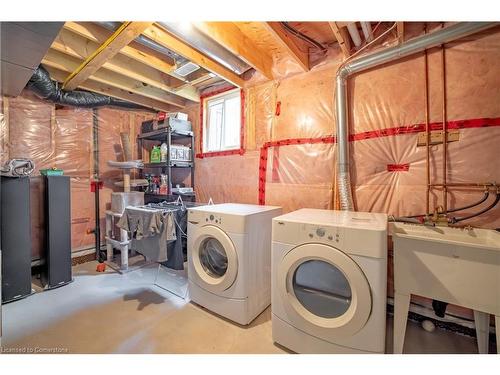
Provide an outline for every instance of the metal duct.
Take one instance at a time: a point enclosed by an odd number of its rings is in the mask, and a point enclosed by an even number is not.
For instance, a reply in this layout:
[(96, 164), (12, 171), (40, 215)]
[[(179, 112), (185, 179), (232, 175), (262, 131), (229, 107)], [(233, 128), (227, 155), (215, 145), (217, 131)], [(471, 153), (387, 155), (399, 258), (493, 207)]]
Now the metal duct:
[(158, 22), (162, 27), (207, 56), (239, 75), (250, 69), (251, 67), (222, 46), (200, 31), (195, 26), (187, 27), (183, 27), (183, 24), (175, 22)]
[[(237, 74), (241, 74), (250, 69), (251, 67), (243, 61), (235, 56), (229, 51), (197, 29), (193, 26), (188, 28), (183, 27), (183, 24), (175, 22), (159, 22), (158, 24), (195, 48), (219, 63)], [(134, 40), (137, 42), (160, 53), (164, 54), (175, 60), (175, 62), (181, 65), (189, 61), (186, 58), (157, 43), (144, 35), (140, 35)], [(120, 22), (98, 22), (98, 24), (111, 31), (115, 31), (120, 26)]]
[[(135, 42), (154, 50), (171, 58), (177, 63), (182, 64), (186, 63), (188, 60), (172, 51), (155, 42), (149, 38), (143, 35), (139, 35), (135, 40)], [(101, 26), (111, 31), (115, 31), (121, 24), (120, 22), (96, 22)]]
[(348, 138), (348, 102), (347, 83), (349, 76), (360, 72), (395, 60), (400, 59), (439, 45), (453, 41), (492, 27), (500, 24), (493, 22), (462, 22), (437, 31), (411, 39), (404, 43), (351, 60), (340, 67), (337, 72), (336, 79), (335, 95), (336, 95), (335, 103), (337, 119), (336, 127), (337, 143), (337, 169), (338, 171), (337, 182), (339, 190), (341, 210), (354, 210), (351, 187), (349, 161)]

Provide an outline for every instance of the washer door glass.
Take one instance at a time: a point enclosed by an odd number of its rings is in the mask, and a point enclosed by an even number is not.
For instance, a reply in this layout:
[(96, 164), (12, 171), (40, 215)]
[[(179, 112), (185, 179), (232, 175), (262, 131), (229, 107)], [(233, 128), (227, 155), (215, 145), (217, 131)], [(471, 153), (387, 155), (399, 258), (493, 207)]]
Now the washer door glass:
[(348, 281), (342, 272), (332, 264), (319, 260), (308, 260), (298, 266), (294, 273), (292, 282), (294, 293), (299, 302), (310, 312), (315, 315), (327, 319), (339, 317), (346, 313), (351, 303), (352, 295), (350, 286)]
[(225, 250), (222, 244), (216, 239), (212, 237), (208, 237), (201, 243), (200, 248), (199, 254), (200, 262), (205, 272), (212, 277), (217, 278), (224, 276), (227, 270), (228, 266), (228, 258)]

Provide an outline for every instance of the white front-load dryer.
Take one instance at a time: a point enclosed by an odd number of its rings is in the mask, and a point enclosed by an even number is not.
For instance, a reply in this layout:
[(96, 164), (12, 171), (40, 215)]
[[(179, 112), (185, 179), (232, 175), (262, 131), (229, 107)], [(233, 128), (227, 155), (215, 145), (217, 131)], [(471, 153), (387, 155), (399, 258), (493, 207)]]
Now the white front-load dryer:
[(271, 243), (272, 219), (282, 213), (280, 207), (239, 204), (217, 204), (188, 209), (188, 269), (189, 293), (192, 301), (224, 317), (243, 325), (248, 324), (270, 304)]
[(298, 353), (385, 353), (387, 257), (387, 218), (386, 214), (308, 209), (302, 209), (273, 219), (272, 270), (272, 329), (274, 341)]

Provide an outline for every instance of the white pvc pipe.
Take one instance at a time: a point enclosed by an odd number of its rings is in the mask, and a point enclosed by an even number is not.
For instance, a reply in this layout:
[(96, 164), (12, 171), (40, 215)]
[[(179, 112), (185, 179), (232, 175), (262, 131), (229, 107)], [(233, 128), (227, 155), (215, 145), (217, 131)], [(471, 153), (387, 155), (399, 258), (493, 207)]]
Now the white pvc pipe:
[(363, 34), (365, 38), (366, 42), (371, 42), (369, 41), (373, 40), (373, 34), (370, 22), (360, 22)]
[(347, 24), (347, 28), (352, 40), (354, 43), (356, 47), (362, 46), (361, 45), (361, 37), (358, 30), (355, 22), (353, 22)]

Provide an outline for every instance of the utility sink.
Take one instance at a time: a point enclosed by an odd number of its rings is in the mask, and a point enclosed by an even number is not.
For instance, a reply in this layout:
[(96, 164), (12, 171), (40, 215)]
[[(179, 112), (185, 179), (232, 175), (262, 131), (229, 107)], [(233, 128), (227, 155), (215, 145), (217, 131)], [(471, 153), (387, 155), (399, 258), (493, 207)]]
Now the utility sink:
[(500, 251), (500, 232), (488, 229), (443, 227), (435, 227), (413, 224), (398, 224), (394, 225), (393, 234), (400, 238), (412, 239), (439, 243), (445, 246), (465, 246), (475, 248), (489, 249), (492, 251)]
[[(500, 233), (493, 230), (472, 228), (434, 227), (396, 222), (392, 227), (394, 246), (394, 284), (395, 290), (394, 349), (396, 353), (402, 353), (407, 316), (411, 294), (422, 296), (474, 309), (479, 351), (481, 354), (488, 351), (489, 314), (495, 315), (496, 324), (497, 344), (500, 342)], [(500, 344), (498, 344), (496, 349), (500, 354)]]

